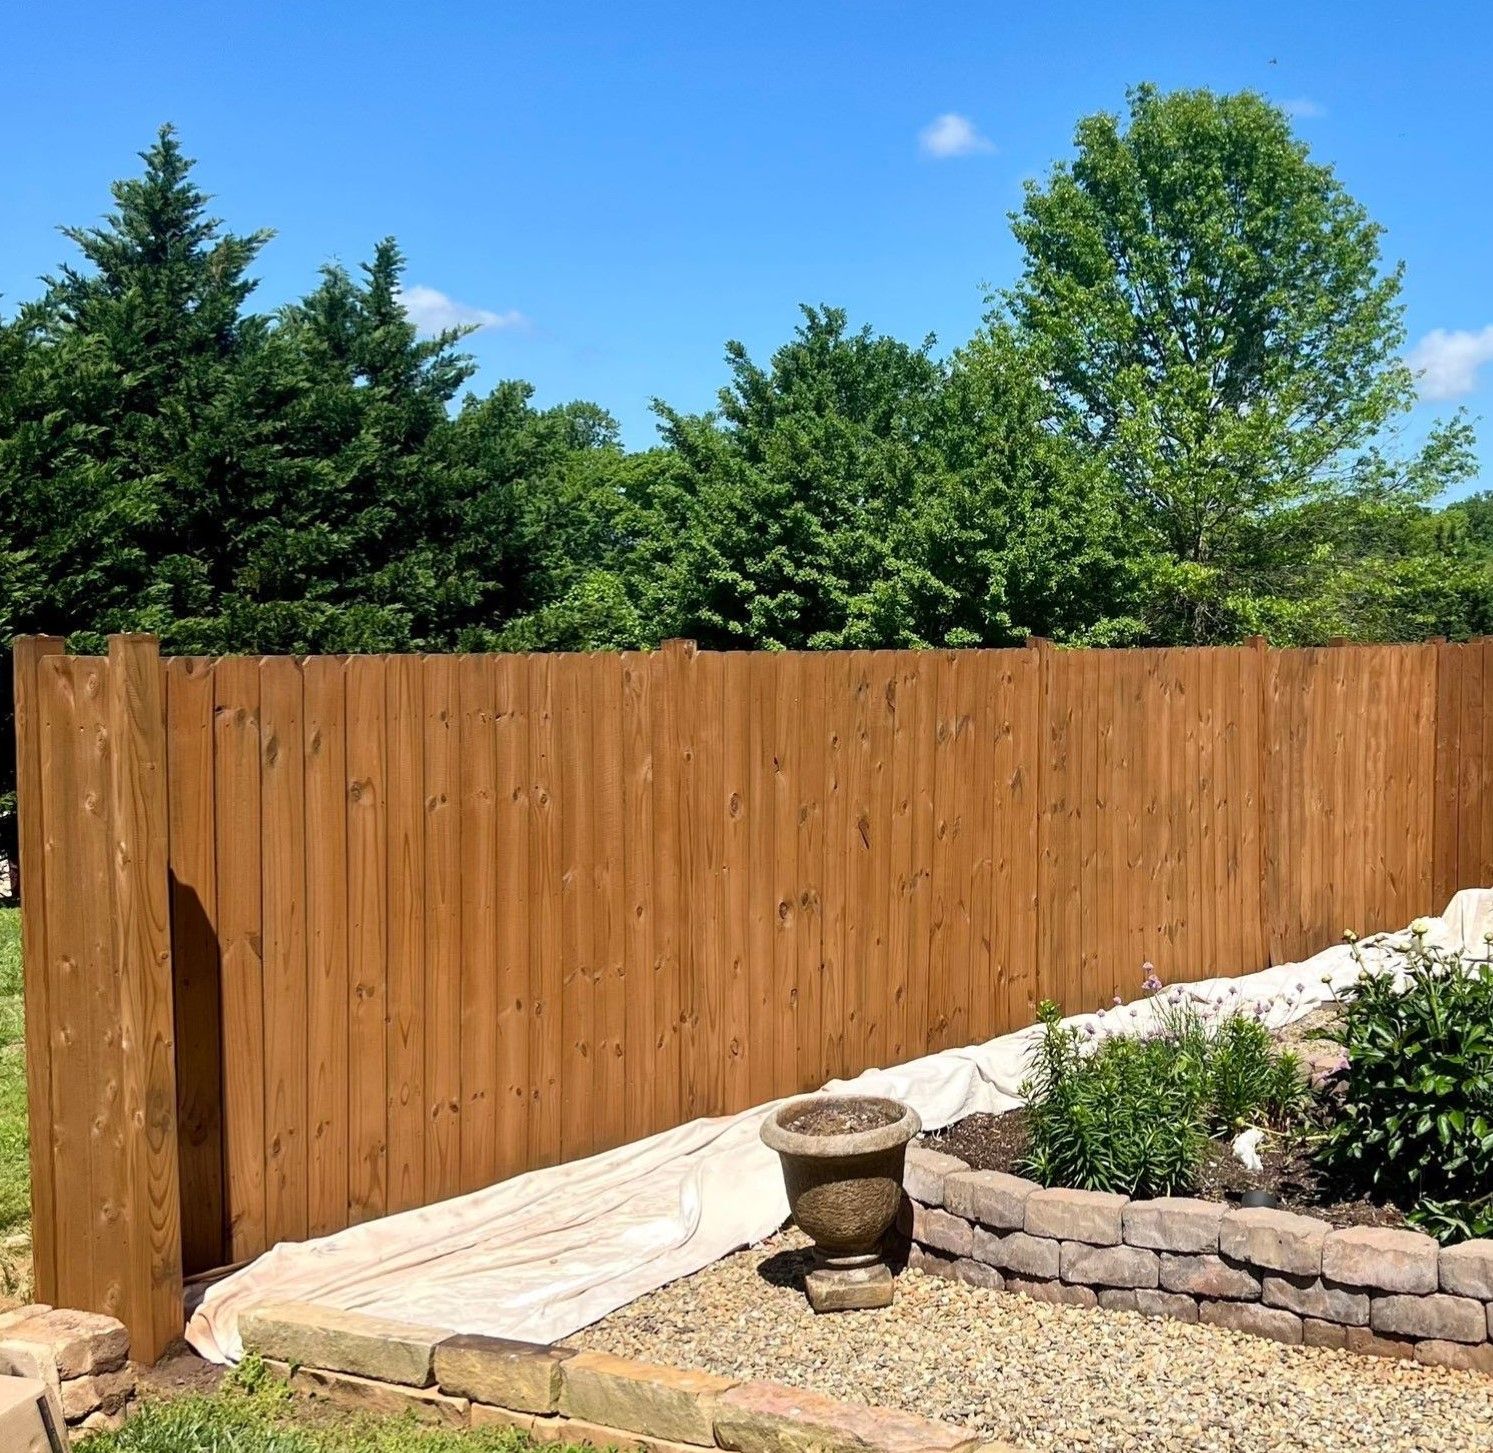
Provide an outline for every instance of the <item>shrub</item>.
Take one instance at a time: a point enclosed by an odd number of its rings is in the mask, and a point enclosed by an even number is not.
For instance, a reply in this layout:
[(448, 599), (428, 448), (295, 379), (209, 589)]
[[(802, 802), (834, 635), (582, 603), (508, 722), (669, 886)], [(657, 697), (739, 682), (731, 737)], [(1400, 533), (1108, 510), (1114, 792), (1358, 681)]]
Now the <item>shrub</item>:
[(1387, 966), (1369, 969), (1355, 946), (1364, 975), (1347, 993), (1342, 1039), (1348, 1059), (1335, 1087), (1335, 1115), (1317, 1146), (1322, 1164), (1364, 1192), (1392, 1202), (1444, 1242), (1493, 1232), (1493, 964), (1428, 945), (1424, 924), (1417, 920), (1408, 950), (1396, 954)]
[(1259, 1019), (1243, 1011), (1230, 1012), (1211, 1024), (1190, 1004), (1180, 1011), (1167, 1010), (1164, 1019), (1178, 1012), (1189, 1021), (1183, 1031), (1164, 1031), (1164, 1037), (1180, 1039), (1199, 1059), (1208, 1129), (1213, 1134), (1230, 1134), (1245, 1126), (1263, 1124), (1276, 1129), (1288, 1124), (1305, 1099), (1305, 1074), (1295, 1053), (1277, 1048), (1271, 1033)]
[[(1270, 1033), (1255, 1015), (1239, 1009), (1206, 1012), (1179, 996), (1156, 1000), (1155, 1028), (1143, 1036), (1115, 1034), (1087, 1042), (1086, 1035), (1061, 1023), (1059, 1007), (1047, 1001), (1038, 1008), (1043, 1030), (1024, 1089), (1027, 1098), (1030, 1139), (1026, 1168), (1044, 1183), (1153, 1196), (1189, 1189), (1194, 1182), (1210, 1135), (1230, 1134), (1246, 1124), (1286, 1125), (1302, 1103), (1306, 1089), (1297, 1057), (1276, 1047)], [(1154, 993), (1162, 987), (1148, 964), (1146, 991)]]
[(1191, 1185), (1206, 1142), (1201, 1080), (1191, 1056), (1175, 1054), (1163, 1040), (1115, 1035), (1085, 1054), (1078, 1031), (1061, 1023), (1059, 1007), (1049, 1001), (1041, 1004), (1038, 1015), (1044, 1028), (1027, 1085), (1030, 1140), (1027, 1169), (1045, 1184), (1152, 1196), (1170, 1194)]

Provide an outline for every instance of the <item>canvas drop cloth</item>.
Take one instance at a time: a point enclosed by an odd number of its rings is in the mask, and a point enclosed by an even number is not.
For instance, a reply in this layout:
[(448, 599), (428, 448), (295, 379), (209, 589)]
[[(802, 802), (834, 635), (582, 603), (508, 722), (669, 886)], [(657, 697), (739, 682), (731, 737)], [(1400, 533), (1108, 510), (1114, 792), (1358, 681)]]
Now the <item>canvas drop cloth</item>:
[[(304, 1242), (279, 1244), (246, 1267), (210, 1287), (188, 1322), (187, 1339), (202, 1356), (217, 1362), (235, 1362), (242, 1353), (237, 1320), (244, 1309), (261, 1302), (308, 1301), (446, 1329), (547, 1343), (562, 1339), (637, 1298), (769, 1235), (785, 1221), (788, 1210), (776, 1154), (760, 1143), (759, 1125), (776, 1101), (730, 1116), (702, 1119), (580, 1161), (525, 1173), (473, 1193)], [(894, 1097), (915, 1106), (926, 1129), (938, 1129), (974, 1112), (998, 1112), (1018, 1105), (1030, 1041), (1039, 1030), (1030, 1028), (971, 1047), (949, 1050), (824, 1087)], [(1192, 1000), (1215, 1003), (1229, 998), (1263, 1006), (1267, 1024), (1278, 1028), (1330, 999), (1359, 973), (1346, 944), (1338, 944), (1299, 964), (1184, 986)], [(1481, 954), (1483, 930), (1493, 927), (1493, 889), (1459, 891), (1430, 930), (1433, 943)], [(1155, 1011), (1153, 1000), (1069, 1019), (1103, 1032), (1144, 1028)], [(1409, 943), (1408, 929), (1364, 941), (1369, 964), (1388, 947)]]

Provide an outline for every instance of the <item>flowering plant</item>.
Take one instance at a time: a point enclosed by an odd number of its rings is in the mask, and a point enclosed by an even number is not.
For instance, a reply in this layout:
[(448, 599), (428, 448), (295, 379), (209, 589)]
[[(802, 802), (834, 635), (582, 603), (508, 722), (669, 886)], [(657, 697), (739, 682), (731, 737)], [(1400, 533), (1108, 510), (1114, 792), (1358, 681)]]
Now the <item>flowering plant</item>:
[(1368, 1194), (1388, 1200), (1444, 1241), (1493, 1234), (1493, 943), (1479, 959), (1430, 945), (1428, 921), (1413, 923), (1410, 946), (1370, 969), (1356, 943), (1353, 952), (1363, 974), (1345, 993), (1346, 1010), (1340, 1038), (1348, 1060), (1336, 1078), (1334, 1114), (1317, 1148), (1324, 1165)]
[[(1049, 1001), (1038, 1008), (1042, 1031), (1023, 1090), (1028, 1102), (1029, 1147), (1026, 1168), (1046, 1184), (1148, 1195), (1170, 1195), (1194, 1185), (1210, 1135), (1230, 1135), (1244, 1124), (1284, 1125), (1302, 1102), (1305, 1084), (1296, 1056), (1277, 1049), (1260, 1016), (1239, 1004), (1235, 994), (1214, 1009), (1199, 1008), (1179, 990), (1162, 996), (1165, 985), (1148, 962), (1141, 985), (1152, 998), (1149, 1030), (1100, 1034), (1093, 1020), (1080, 1030), (1062, 1023), (1059, 1007)], [(1112, 1009), (1102, 1022), (1108, 1027), (1116, 1018)]]

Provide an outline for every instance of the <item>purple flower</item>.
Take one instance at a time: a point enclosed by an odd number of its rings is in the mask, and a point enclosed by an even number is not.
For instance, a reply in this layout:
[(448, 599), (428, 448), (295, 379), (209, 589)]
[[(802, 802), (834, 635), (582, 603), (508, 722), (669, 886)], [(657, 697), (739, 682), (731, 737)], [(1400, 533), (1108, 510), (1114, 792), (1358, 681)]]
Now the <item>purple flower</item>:
[(1123, 1002), (1123, 997), (1118, 993), (1113, 996), (1112, 1003), (1113, 1006), (1120, 1006)]

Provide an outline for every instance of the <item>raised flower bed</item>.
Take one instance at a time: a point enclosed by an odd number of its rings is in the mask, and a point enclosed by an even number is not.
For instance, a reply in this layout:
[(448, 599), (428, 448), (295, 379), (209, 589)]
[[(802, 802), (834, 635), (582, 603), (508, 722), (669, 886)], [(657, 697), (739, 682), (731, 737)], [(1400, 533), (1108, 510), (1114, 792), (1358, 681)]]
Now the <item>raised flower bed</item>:
[(909, 1266), (930, 1274), (1052, 1302), (1129, 1311), (1219, 1326), (1284, 1342), (1414, 1359), (1422, 1363), (1493, 1373), (1493, 1240), (1473, 1240), (1445, 1247), (1419, 1231), (1386, 1227), (1333, 1227), (1326, 1219), (1276, 1209), (1239, 1209), (1222, 1202), (1180, 1197), (1137, 1199), (1114, 1193), (1041, 1187), (1035, 1181), (1000, 1171), (974, 1170), (955, 1156), (914, 1145), (907, 1161)]

